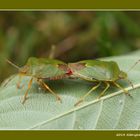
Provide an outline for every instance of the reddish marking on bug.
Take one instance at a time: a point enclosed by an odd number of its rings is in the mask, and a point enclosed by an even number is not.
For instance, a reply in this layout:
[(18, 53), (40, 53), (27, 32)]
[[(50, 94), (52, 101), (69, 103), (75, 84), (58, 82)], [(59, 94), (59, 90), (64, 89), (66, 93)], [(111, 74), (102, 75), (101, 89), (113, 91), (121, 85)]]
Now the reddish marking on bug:
[(70, 69), (69, 69), (66, 74), (70, 76), (71, 75), (73, 74), (72, 70)]

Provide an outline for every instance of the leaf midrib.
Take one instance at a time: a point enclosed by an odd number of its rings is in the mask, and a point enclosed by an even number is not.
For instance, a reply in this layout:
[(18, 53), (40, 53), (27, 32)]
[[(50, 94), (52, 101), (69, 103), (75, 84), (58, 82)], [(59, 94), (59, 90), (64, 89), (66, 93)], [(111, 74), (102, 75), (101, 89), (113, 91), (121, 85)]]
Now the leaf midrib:
[[(33, 129), (37, 127), (48, 123), (55, 120), (67, 115), (73, 112), (77, 112), (76, 111), (84, 108), (91, 105), (96, 103), (100, 101), (103, 101), (107, 99), (111, 98), (120, 94), (123, 93), (123, 90), (119, 90), (119, 91), (112, 93), (111, 93), (108, 95), (102, 97), (102, 98), (94, 100), (84, 104), (85, 105), (82, 105), (78, 107), (73, 108), (68, 111), (58, 115), (48, 120), (40, 122), (40, 123), (34, 125), (34, 126), (27, 128), (27, 130)], [(140, 87), (140, 83), (136, 84), (134, 86), (134, 88), (133, 88), (130, 86), (126, 88), (125, 89), (129, 91), (133, 89), (135, 89), (139, 88)]]

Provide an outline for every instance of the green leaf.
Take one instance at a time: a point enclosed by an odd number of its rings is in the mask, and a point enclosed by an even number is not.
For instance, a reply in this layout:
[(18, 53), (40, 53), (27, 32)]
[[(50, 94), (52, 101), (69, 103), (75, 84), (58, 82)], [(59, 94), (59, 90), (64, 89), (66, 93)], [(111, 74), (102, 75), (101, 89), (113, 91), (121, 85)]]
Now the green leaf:
[[(76, 107), (74, 105), (80, 97), (84, 95), (87, 91), (91, 89), (94, 83), (89, 82), (78, 79), (67, 79), (55, 81), (46, 81), (51, 88), (57, 93), (61, 96), (63, 103), (59, 103), (54, 96), (47, 91), (45, 91), (39, 87), (35, 82), (30, 91), (28, 96), (28, 100), (23, 104), (21, 103), (24, 94), (27, 88), (30, 77), (23, 77), (22, 81), (21, 86), (24, 86), (20, 89), (17, 89), (16, 84), (18, 81), (18, 76), (14, 77), (6, 86), (2, 85), (0, 89), (0, 129), (27, 129), (29, 130), (36, 129), (84, 129), (139, 129), (140, 127), (140, 78), (140, 65), (138, 64), (134, 69), (127, 74), (134, 86), (134, 89), (126, 82), (122, 80), (119, 83), (125, 87), (133, 97), (133, 99), (126, 95), (120, 90), (112, 86), (104, 96), (98, 100), (97, 97), (103, 89), (105, 85), (103, 85), (96, 91), (95, 91), (88, 96), (83, 103)], [(129, 55), (130, 56), (125, 56), (105, 58), (104, 60), (113, 60), (117, 62), (122, 70), (127, 72), (132, 65), (139, 59), (139, 56)]]

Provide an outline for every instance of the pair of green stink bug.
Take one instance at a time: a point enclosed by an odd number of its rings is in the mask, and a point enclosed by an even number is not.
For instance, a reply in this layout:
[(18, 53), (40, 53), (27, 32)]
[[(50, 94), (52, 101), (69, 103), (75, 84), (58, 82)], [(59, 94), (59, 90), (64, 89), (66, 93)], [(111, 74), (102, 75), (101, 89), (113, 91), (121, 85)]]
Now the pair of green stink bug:
[(120, 69), (117, 63), (113, 61), (90, 60), (85, 60), (74, 63), (69, 63), (67, 64), (59, 60), (54, 59), (38, 58), (33, 57), (29, 58), (26, 64), (22, 67), (21, 68), (12, 63), (12, 62), (8, 60), (6, 61), (15, 67), (19, 70), (18, 76), (19, 74), (19, 82), (17, 83), (17, 87), (20, 87), (20, 83), (22, 75), (23, 76), (27, 76), (31, 77), (29, 83), (28, 82), (28, 87), (23, 99), (23, 104), (26, 100), (28, 95), (28, 93), (32, 85), (34, 79), (40, 86), (42, 86), (51, 93), (57, 98), (57, 100), (61, 101), (61, 98), (48, 86), (44, 80), (57, 80), (65, 78), (71, 78), (69, 77), (75, 78), (79, 78), (87, 81), (96, 83), (89, 91), (76, 102), (75, 106), (76, 106), (84, 100), (91, 92), (95, 90), (103, 83), (106, 85), (105, 89), (100, 93), (99, 98), (104, 95), (107, 90), (112, 84), (116, 86), (118, 88), (124, 91), (124, 93), (130, 96), (130, 95), (127, 90), (123, 88), (120, 84), (117, 83), (118, 80), (123, 79), (129, 81), (129, 83), (133, 86), (131, 82), (126, 78), (128, 78), (127, 73), (121, 70)]

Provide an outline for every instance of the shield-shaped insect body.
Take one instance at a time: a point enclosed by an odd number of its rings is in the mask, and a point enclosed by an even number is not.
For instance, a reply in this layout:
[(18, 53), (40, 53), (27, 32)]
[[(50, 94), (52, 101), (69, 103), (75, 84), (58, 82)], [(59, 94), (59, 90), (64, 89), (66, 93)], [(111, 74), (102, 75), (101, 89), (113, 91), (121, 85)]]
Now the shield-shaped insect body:
[(103, 83), (106, 85), (105, 89), (100, 93), (99, 98), (104, 95), (104, 94), (110, 86), (112, 84), (124, 91), (126, 94), (130, 95), (127, 90), (122, 87), (122, 86), (117, 83), (118, 80), (123, 79), (129, 81), (129, 83), (131, 83), (127, 78), (127, 73), (121, 70), (120, 69), (117, 63), (113, 61), (109, 61), (93, 60), (85, 60), (74, 63), (69, 63), (68, 66), (70, 68), (72, 77), (80, 78), (91, 82), (96, 82), (97, 84), (96, 86), (92, 87), (93, 88), (82, 97), (81, 98), (75, 105), (77, 105), (85, 99), (92, 91), (96, 89)]
[(29, 58), (26, 64), (22, 67), (21, 68), (17, 66), (8, 60), (7, 59), (8, 63), (9, 63), (17, 68), (18, 68), (19, 72), (18, 74), (19, 76), (19, 82), (17, 83), (17, 87), (20, 87), (20, 83), (22, 75), (23, 76), (27, 76), (31, 77), (29, 82), (28, 84), (28, 88), (24, 96), (23, 102), (21, 103), (24, 103), (27, 97), (29, 91), (32, 85), (34, 79), (39, 85), (40, 85), (44, 87), (45, 89), (49, 90), (49, 92), (56, 96), (56, 97), (60, 102), (61, 100), (61, 98), (47, 85), (44, 81), (44, 79), (51, 80), (56, 80), (61, 79), (69, 75), (67, 74), (68, 70), (69, 69), (65, 63), (59, 60), (54, 59), (38, 58), (32, 57), (30, 58)]

